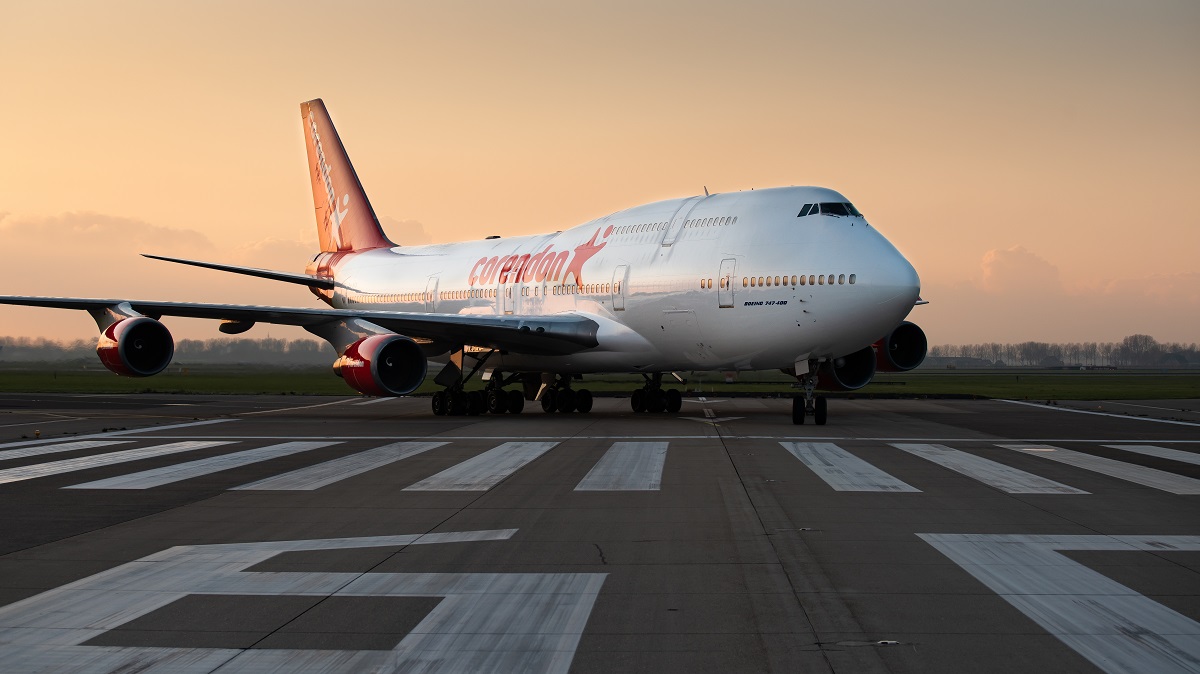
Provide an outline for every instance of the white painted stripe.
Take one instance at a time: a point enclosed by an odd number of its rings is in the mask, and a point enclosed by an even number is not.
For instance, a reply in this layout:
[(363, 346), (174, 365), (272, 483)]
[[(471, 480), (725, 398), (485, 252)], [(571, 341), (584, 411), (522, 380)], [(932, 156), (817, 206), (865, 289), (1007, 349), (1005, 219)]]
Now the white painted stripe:
[(1171, 674), (1200, 671), (1200, 623), (1146, 597), (1088, 567), (1061, 554), (1059, 550), (1144, 550), (1158, 552), (1165, 550), (1200, 551), (1200, 537), (1195, 536), (1005, 535), (965, 534), (917, 534), (1036, 623), (1106, 673), (1125, 674), (1148, 672)]
[(339, 400), (316, 404), (293, 407), (272, 409), (249, 412), (238, 413), (238, 416), (244, 416), (284, 412), (322, 407), (347, 403), (359, 399), (357, 398), (346, 398)]
[[(103, 439), (112, 437), (146, 433), (230, 422), (237, 420), (225, 418), (200, 421), (178, 424), (158, 426), (150, 426), (143, 428), (107, 432), (75, 436), (75, 440)], [(0, 444), (0, 449), (29, 446), (42, 445), (62, 442), (64, 438), (54, 438), (52, 439), (45, 439), (21, 441)]]
[(1041, 404), (1012, 400), (997, 400), (1003, 402), (1029, 406), (1051, 411), (1069, 412), (1074, 413), (1094, 415), (1129, 420), (1136, 420), (1187, 426), (1200, 427), (1200, 423), (1180, 421), (1138, 416), (1132, 416), (1076, 409), (1058, 406), (1048, 406)]
[(1200, 465), (1200, 454), (1150, 445), (1136, 445), (1112, 444), (1104, 446), (1116, 449), (1196, 465)]
[(304, 468), (231, 488), (235, 490), (313, 490), (430, 450), (448, 444), (447, 442), (398, 442)]
[(1195, 414), (1200, 413), (1200, 410), (1190, 410), (1182, 408), (1170, 408), (1158, 406), (1141, 405), (1118, 401), (1113, 401), (1108, 400), (1104, 401), (1099, 401), (1107, 404), (1111, 404), (1121, 406), (1149, 409), (1179, 413), (1184, 413)]
[(889, 443), (897, 448), (979, 481), (1008, 493), (1037, 494), (1085, 494), (1090, 493), (985, 458), (938, 444)]
[(1180, 495), (1193, 495), (1200, 494), (1200, 480), (1142, 466), (1047, 445), (1017, 444), (999, 444), (1004, 448), (1018, 451), (1103, 474), (1112, 477)]
[(661, 480), (668, 447), (668, 442), (616, 442), (611, 447), (575, 488), (575, 491), (652, 491), (661, 489)]
[(0, 451), (0, 460), (6, 460), (46, 454), (89, 449), (117, 444), (126, 444), (132, 442), (131, 440), (93, 440), (89, 441), (80, 441), (68, 442), (56, 445), (29, 447)]
[(812, 442), (780, 442), (780, 444), (834, 489), (838, 491), (895, 492), (920, 492), (920, 490), (881, 470), (832, 443)]
[(392, 397), (380, 397), (360, 402), (354, 404), (357, 406), (371, 405), (386, 402), (398, 400), (398, 398)]
[(558, 444), (557, 442), (507, 442), (406, 488), (405, 491), (486, 491)]
[(0, 470), (0, 484), (25, 480), (149, 458), (231, 444), (236, 441), (186, 441), (77, 458)]
[(255, 463), (269, 460), (339, 443), (331, 442), (291, 442), (196, 460), (180, 464), (64, 487), (68, 489), (147, 489)]

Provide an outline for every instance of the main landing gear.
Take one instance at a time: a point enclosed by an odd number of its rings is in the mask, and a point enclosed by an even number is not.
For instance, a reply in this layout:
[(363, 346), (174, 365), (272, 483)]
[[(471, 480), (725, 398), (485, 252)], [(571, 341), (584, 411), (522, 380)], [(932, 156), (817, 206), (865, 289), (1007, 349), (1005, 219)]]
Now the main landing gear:
[(636, 413), (648, 412), (653, 413), (676, 413), (680, 411), (682, 404), (682, 394), (676, 389), (663, 389), (661, 385), (662, 373), (656, 373), (652, 375), (643, 375), (646, 381), (645, 385), (641, 388), (634, 390), (631, 397), (631, 408)]
[(438, 416), (456, 416), (467, 415), (474, 416), (487, 412), (495, 414), (511, 413), (516, 414), (522, 412), (524, 405), (524, 394), (518, 390), (504, 390), (504, 386), (520, 378), (518, 374), (505, 378), (501, 372), (494, 373), (482, 391), (465, 391), (464, 386), (495, 351), (490, 351), (482, 355), (471, 355), (477, 362), (464, 377), (462, 370), (464, 353), (461, 348), (453, 353), (445, 368), (435, 378), (435, 382), (447, 388), (432, 395), (432, 412)]
[(812, 415), (816, 425), (825, 425), (827, 421), (827, 397), (814, 395), (817, 381), (817, 375), (810, 371), (809, 373), (798, 377), (805, 393), (793, 398), (792, 417), (793, 424), (800, 425), (805, 423), (806, 416)]
[(593, 404), (593, 397), (589, 389), (574, 389), (570, 387), (571, 380), (569, 375), (559, 376), (554, 383), (548, 384), (541, 394), (540, 399), (541, 405), (544, 412), (554, 412), (567, 413), (576, 411), (582, 413), (587, 413), (591, 411)]

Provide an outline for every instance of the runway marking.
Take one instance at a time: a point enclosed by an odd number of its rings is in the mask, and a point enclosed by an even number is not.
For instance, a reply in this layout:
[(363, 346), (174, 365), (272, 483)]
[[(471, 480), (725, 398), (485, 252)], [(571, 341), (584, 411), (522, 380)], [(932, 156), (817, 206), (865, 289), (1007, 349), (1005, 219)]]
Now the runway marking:
[(81, 450), (117, 444), (128, 444), (133, 440), (91, 440), (89, 441), (75, 441), (54, 445), (22, 448), (0, 451), (0, 460), (6, 460), (55, 453)]
[(1180, 495), (1193, 495), (1200, 494), (1200, 480), (1183, 476), (1168, 472), (1066, 449), (1047, 445), (1013, 444), (999, 444), (998, 446), (1085, 469), (1119, 479)]
[(1085, 410), (1081, 410), (1065, 407), (1053, 407), (1040, 404), (1013, 400), (998, 399), (999, 402), (1003, 402), (1034, 407), (1047, 410), (1085, 414), (1110, 417), (1128, 420), (1136, 420), (1196, 427), (1200, 427), (1200, 423), (1135, 416), (1116, 414)]
[(1168, 551), (1200, 551), (1200, 536), (1006, 535), (970, 534), (917, 534), (1036, 623), (1105, 672), (1113, 674), (1142, 672), (1173, 673), (1200, 671), (1200, 624), (1059, 553), (1064, 550)]
[[(715, 426), (722, 422), (742, 419), (745, 417), (716, 417), (710, 414), (711, 410), (705, 408), (706, 418), (688, 417), (679, 417), (680, 419), (687, 420), (691, 420), (710, 425)], [(644, 436), (647, 437), (656, 437), (654, 436)], [(702, 436), (706, 438), (710, 436)], [(607, 436), (610, 437), (617, 437), (615, 436)]]
[(369, 400), (361, 402), (355, 403), (355, 406), (371, 405), (380, 403), (385, 402), (398, 400), (394, 397), (380, 397)]
[(559, 442), (507, 442), (430, 477), (420, 481), (404, 489), (406, 491), (487, 491), (516, 471), (556, 446)]
[(1133, 407), (1180, 413), (1184, 413), (1195, 414), (1200, 413), (1200, 410), (1191, 410), (1179, 408), (1172, 408), (1134, 404), (1118, 401), (1104, 400), (1106, 401), (1099, 401), (1106, 404), (1111, 404), (1121, 406)]
[(186, 441), (77, 458), (0, 470), (0, 484), (14, 482), (132, 461), (231, 444), (237, 441)]
[[(561, 674), (567, 672), (607, 573), (420, 573), (252, 572), (248, 569), (283, 552), (509, 540), (517, 531), (507, 530), (175, 547), (0, 608), (0, 660), (7, 671), (100, 671), (259, 672), (276, 671), (331, 674), (367, 671), (492, 672), (533, 671)], [(391, 650), (330, 650), (110, 647), (86, 646), (86, 641), (190, 595), (235, 595), (345, 597), (439, 597), (443, 599)], [(220, 615), (211, 615), (214, 629), (222, 623)]]
[(340, 443), (332, 442), (289, 442), (281, 444), (264, 447), (182, 463), (65, 487), (65, 489), (148, 489), (259, 462)]
[(779, 442), (783, 447), (834, 489), (838, 491), (877, 492), (920, 492), (920, 490), (883, 471), (832, 443), (814, 442)]
[(892, 446), (1008, 493), (1029, 494), (1088, 494), (1088, 492), (984, 458), (939, 444), (890, 443)]
[[(161, 426), (150, 426), (143, 428), (112, 431), (75, 436), (74, 440), (104, 439), (110, 437), (169, 430), (236, 421), (233, 419), (214, 419), (208, 420)], [(54, 438), (11, 442), (0, 444), (0, 449), (50, 444), (61, 442), (66, 438)]]
[(346, 398), (340, 400), (316, 404), (293, 407), (272, 409), (238, 413), (237, 416), (246, 416), (282, 412), (300, 410), (342, 404), (356, 400), (358, 398)]
[(355, 454), (303, 468), (232, 488), (234, 490), (314, 490), (447, 444), (447, 442), (397, 442)]
[[(238, 434), (235, 439), (244, 440), (332, 440), (355, 441), (421, 440), (433, 437), (442, 440), (460, 441), (501, 440), (505, 439), (550, 441), (585, 440), (714, 440), (714, 435), (656, 435), (648, 434), (626, 435), (556, 435), (552, 436), (514, 435), (453, 436), (430, 433), (425, 435), (404, 436), (400, 435), (250, 435)], [(830, 441), (921, 442), (991, 444), (1008, 439), (995, 437), (962, 437), (954, 438), (930, 437), (807, 436), (783, 435), (722, 435), (728, 440)], [(1022, 438), (1026, 442), (1103, 444), (1112, 443), (1200, 444), (1200, 439), (1090, 438)], [(232, 437), (225, 435), (190, 434), (184, 435), (155, 435), (141, 435), (142, 439), (168, 440), (187, 439), (218, 439)], [(698, 421), (711, 421), (707, 419), (692, 418)]]
[[(83, 417), (65, 417), (57, 419), (7, 424), (0, 425), (0, 428), (10, 428), (24, 426), (36, 426), (85, 420)], [(50, 413), (34, 413), (35, 415), (60, 416), (64, 416)]]
[(668, 442), (616, 442), (610, 448), (574, 489), (574, 491), (655, 491), (661, 489), (661, 480), (668, 447)]
[(1200, 454), (1150, 445), (1109, 444), (1104, 446), (1120, 450), (1196, 465), (1200, 465)]

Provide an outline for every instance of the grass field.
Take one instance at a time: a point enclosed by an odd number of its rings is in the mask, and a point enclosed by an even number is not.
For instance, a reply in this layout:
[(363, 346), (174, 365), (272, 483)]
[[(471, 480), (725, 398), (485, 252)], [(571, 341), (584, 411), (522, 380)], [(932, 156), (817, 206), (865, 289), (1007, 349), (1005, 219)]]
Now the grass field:
[[(1054, 400), (1088, 400), (1200, 398), (1200, 371), (1057, 371), (1009, 368), (1005, 370), (947, 371), (922, 371), (906, 373), (880, 373), (870, 386), (848, 394), (857, 397), (897, 397), (940, 396)], [(270, 394), (346, 395), (354, 392), (328, 368), (287, 369), (205, 365), (188, 367), (174, 365), (156, 377), (135, 379), (115, 376), (98, 365), (71, 363), (25, 364), (0, 363), (0, 392)], [(736, 382), (726, 384), (720, 373), (687, 373), (687, 391), (709, 395), (790, 395), (796, 392), (792, 378), (777, 372), (742, 373)], [(626, 394), (641, 383), (641, 377), (626, 375), (588, 376), (581, 385), (597, 393)], [(430, 376), (417, 393), (430, 393), (437, 389)], [(468, 388), (479, 388), (483, 383), (476, 380)]]

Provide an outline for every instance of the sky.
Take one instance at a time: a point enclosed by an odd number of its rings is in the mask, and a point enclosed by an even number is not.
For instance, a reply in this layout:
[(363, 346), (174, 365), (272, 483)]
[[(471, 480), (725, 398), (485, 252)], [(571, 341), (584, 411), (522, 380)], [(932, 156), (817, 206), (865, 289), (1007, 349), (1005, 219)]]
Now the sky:
[[(1200, 339), (1200, 5), (1192, 0), (957, 1), (524, 2), (60, 2), (8, 3), (0, 27), (0, 122), (4, 131), (0, 165), (0, 293), (251, 303), (313, 306), (316, 301), (304, 288), (142, 259), (143, 252), (300, 272), (318, 248), (298, 105), (323, 97), (387, 233), (401, 245), (553, 231), (653, 200), (785, 185), (821, 185), (843, 192), (916, 266), (928, 304), (912, 313), (934, 344), (1028, 341), (1117, 341), (1133, 332), (1188, 344)], [(92, 339), (96, 326), (83, 313), (0, 306), (0, 335)], [(215, 322), (166, 319), (178, 338), (216, 338)], [(256, 326), (246, 337), (306, 337), (295, 328)]]

